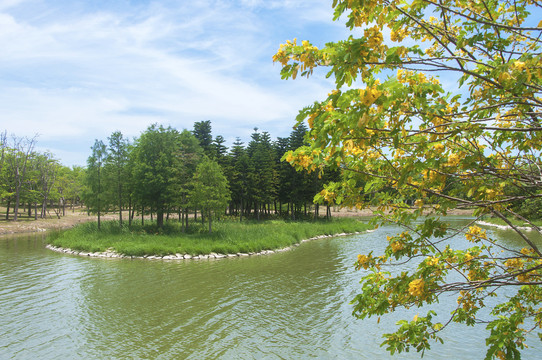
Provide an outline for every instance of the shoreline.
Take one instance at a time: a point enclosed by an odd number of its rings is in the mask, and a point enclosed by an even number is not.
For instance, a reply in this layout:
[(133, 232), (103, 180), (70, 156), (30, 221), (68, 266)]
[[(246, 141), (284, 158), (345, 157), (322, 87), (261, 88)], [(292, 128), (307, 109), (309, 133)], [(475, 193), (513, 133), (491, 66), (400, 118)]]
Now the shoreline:
[[(495, 224), (488, 222), (480, 220), (481, 221), (476, 221), (477, 224), (484, 226), (494, 227), (500, 230), (514, 230), (511, 226), (507, 225), (503, 225)], [(516, 226), (516, 227), (518, 230), (527, 231), (532, 231), (535, 230), (531, 227), (520, 226)]]
[(300, 240), (300, 242), (284, 248), (273, 250), (264, 250), (260, 252), (225, 254), (215, 253), (195, 255), (177, 253), (173, 255), (164, 255), (166, 256), (155, 255), (133, 256), (121, 254), (111, 250), (103, 252), (90, 252), (74, 250), (67, 248), (58, 247), (48, 244), (44, 247), (50, 250), (59, 253), (84, 257), (101, 258), (132, 259), (130, 260), (171, 260), (175, 261), (188, 260), (208, 260), (256, 256), (269, 255), (290, 251), (301, 245), (303, 243), (320, 239), (337, 237), (355, 235), (373, 232), (376, 230), (367, 230), (362, 232), (346, 233), (342, 233), (331, 235), (321, 235), (307, 239)]
[[(19, 221), (0, 219), (0, 237), (21, 234), (28, 234), (44, 232), (51, 230), (65, 230), (81, 223), (91, 222), (97, 220), (96, 216), (92, 215), (88, 215), (86, 211), (77, 208), (75, 212), (67, 211), (65, 216), (59, 219), (55, 216), (44, 219), (33, 220), (23, 216)], [(340, 209), (331, 209), (332, 218), (337, 217), (369, 217), (373, 216), (373, 210), (369, 208), (361, 210), (344, 208)], [(449, 215), (471, 215), (473, 210), (458, 209), (454, 209), (449, 212)], [(103, 221), (118, 219), (118, 213), (112, 213), (101, 216)], [(127, 215), (123, 218), (127, 219)]]

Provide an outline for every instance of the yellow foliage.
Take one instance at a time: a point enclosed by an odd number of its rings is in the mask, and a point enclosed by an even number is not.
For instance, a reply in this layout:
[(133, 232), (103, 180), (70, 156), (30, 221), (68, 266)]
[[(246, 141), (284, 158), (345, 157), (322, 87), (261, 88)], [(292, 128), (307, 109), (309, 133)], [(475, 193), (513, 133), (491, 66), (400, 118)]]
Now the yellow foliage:
[(395, 254), (396, 252), (401, 250), (404, 249), (404, 244), (402, 242), (398, 241), (395, 241), (390, 244), (392, 250)]
[(487, 238), (486, 231), (477, 226), (471, 226), (468, 231), (465, 235), (466, 239), (469, 241), (475, 241), (480, 240), (482, 239), (487, 240)]
[(409, 291), (410, 295), (417, 297), (423, 297), (425, 293), (425, 281), (422, 279), (415, 279), (409, 283)]

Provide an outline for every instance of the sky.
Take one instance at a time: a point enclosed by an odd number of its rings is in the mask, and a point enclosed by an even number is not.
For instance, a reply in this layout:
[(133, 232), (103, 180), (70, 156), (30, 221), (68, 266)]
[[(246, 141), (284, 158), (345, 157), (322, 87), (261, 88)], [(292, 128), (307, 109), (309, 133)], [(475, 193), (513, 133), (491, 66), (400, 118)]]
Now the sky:
[(332, 22), (331, 0), (202, 0), (193, 1), (99, 0), (0, 0), (0, 131), (20, 137), (37, 136), (37, 151), (51, 151), (64, 166), (85, 165), (95, 139), (106, 141), (113, 131), (120, 131), (129, 139), (139, 136), (150, 125), (156, 123), (178, 129), (193, 129), (193, 122), (211, 120), (214, 136), (222, 134), (230, 147), (237, 136), (247, 143), (254, 128), (269, 132), (272, 138), (289, 136), (298, 111), (317, 100), (323, 100), (334, 87), (332, 80), (319, 73), (309, 79), (280, 80), (280, 64), (273, 64), (272, 59), (280, 44), (289, 39), (309, 40), (316, 46), (346, 38), (349, 33), (342, 21)]

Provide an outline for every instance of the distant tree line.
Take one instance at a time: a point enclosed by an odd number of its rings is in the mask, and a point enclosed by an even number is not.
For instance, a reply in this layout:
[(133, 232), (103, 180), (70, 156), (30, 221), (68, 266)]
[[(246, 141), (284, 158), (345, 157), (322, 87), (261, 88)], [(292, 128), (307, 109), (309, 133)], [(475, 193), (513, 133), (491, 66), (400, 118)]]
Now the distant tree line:
[(85, 205), (89, 213), (98, 215), (98, 224), (105, 213), (118, 213), (118, 223), (137, 221), (145, 222), (147, 216), (160, 227), (169, 219), (175, 217), (182, 223), (183, 231), (187, 227), (189, 217), (208, 222), (210, 231), (213, 217), (224, 215), (236, 216), (240, 219), (279, 217), (294, 219), (312, 216), (329, 215), (329, 207), (320, 215), (320, 205), (313, 205), (313, 198), (322, 188), (324, 182), (338, 179), (338, 172), (332, 172), (322, 177), (316, 172), (299, 172), (281, 159), (286, 152), (305, 145), (306, 126), (299, 124), (288, 137), (272, 140), (269, 133), (255, 129), (247, 146), (238, 137), (230, 149), (226, 146), (224, 137), (220, 135), (213, 137), (211, 121), (195, 122), (192, 130), (179, 131), (171, 127), (151, 125), (139, 137), (129, 140), (119, 131), (113, 132), (105, 141), (95, 140), (85, 168), (64, 166), (50, 153), (39, 153), (34, 150), (37, 138), (8, 137), (4, 132), (0, 138), (0, 198), (6, 210), (6, 217), (16, 221), (22, 207), (36, 218), (46, 216), (52, 208), (55, 216), (63, 216), (66, 206)]
[(5, 209), (5, 219), (17, 220), (22, 212), (35, 219), (51, 216), (64, 216), (67, 205), (72, 208), (80, 204), (80, 196), (82, 191), (84, 172), (82, 167), (75, 166), (71, 168), (64, 166), (49, 152), (39, 152), (35, 150), (37, 138), (18, 137), (14, 135), (8, 136), (6, 131), (0, 134), (0, 200)]
[[(96, 140), (87, 163), (83, 199), (90, 212), (97, 214), (99, 222), (102, 213), (121, 210), (128, 210), (128, 223), (140, 216), (143, 223), (148, 215), (161, 227), (168, 218), (176, 216), (182, 224), (183, 232), (188, 225), (189, 216), (209, 223), (210, 232), (213, 218), (224, 214), (245, 218), (259, 219), (274, 216), (288, 217), (293, 219), (309, 215), (314, 196), (321, 188), (324, 180), (315, 173), (298, 172), (281, 159), (285, 152), (303, 146), (307, 128), (301, 125), (294, 129), (289, 137), (272, 141), (269, 133), (255, 130), (247, 147), (238, 137), (230, 149), (226, 148), (224, 137), (220, 135), (213, 138), (210, 120), (194, 123), (192, 131), (179, 131), (173, 128), (153, 125), (130, 143), (120, 132), (113, 133), (106, 143)], [(319, 208), (316, 204), (313, 215), (319, 216)], [(119, 223), (125, 221), (119, 211)]]

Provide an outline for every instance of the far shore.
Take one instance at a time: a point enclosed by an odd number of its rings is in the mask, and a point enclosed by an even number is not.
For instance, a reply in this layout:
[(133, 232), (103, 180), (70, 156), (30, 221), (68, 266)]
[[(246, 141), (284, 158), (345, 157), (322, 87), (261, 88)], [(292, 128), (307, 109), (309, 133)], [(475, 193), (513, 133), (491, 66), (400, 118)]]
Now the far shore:
[[(496, 224), (490, 222), (484, 221), (477, 221), (476, 223), (483, 226), (494, 227), (501, 230), (513, 230), (513, 228), (512, 227), (508, 225), (504, 225)], [(533, 229), (532, 227), (526, 226), (517, 226), (515, 227), (519, 230), (526, 231), (532, 231)]]
[[(88, 215), (84, 209), (77, 209), (74, 211), (66, 209), (66, 216), (59, 218), (52, 213), (47, 218), (35, 220), (24, 215), (20, 217), (18, 221), (9, 220), (5, 220), (5, 216), (0, 219), (0, 236), (5, 235), (44, 232), (50, 230), (61, 230), (71, 228), (78, 224), (97, 220), (96, 215)], [(368, 209), (359, 210), (357, 209), (346, 209), (332, 208), (332, 217), (369, 217), (373, 215), (372, 210)], [(449, 212), (449, 215), (463, 215), (468, 216), (472, 215), (472, 210), (454, 209)], [(118, 213), (109, 213), (100, 218), (105, 221), (118, 219)], [(126, 216), (123, 217), (124, 221), (128, 219), (128, 215), (126, 211)], [(133, 220), (138, 222), (139, 218)]]

